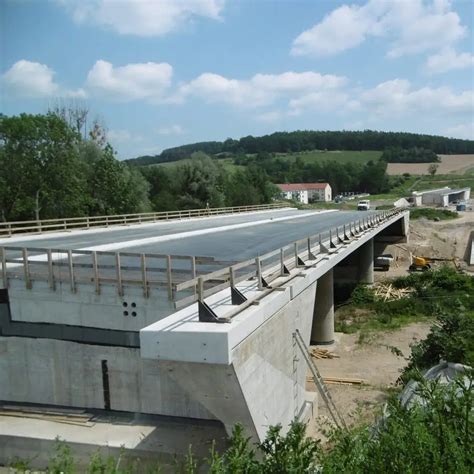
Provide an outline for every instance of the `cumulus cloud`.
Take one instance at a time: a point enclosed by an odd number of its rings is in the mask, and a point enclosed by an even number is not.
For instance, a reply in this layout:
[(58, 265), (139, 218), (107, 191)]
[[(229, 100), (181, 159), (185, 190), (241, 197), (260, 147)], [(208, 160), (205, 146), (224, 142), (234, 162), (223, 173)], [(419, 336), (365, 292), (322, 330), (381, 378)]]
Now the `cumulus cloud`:
[(390, 1), (380, 0), (369, 0), (365, 5), (343, 5), (331, 12), (311, 28), (301, 33), (293, 42), (291, 53), (295, 55), (322, 56), (333, 55), (358, 46), (370, 37), (386, 37), (390, 42), (388, 56), (397, 57), (408, 54), (414, 54), (440, 48), (454, 43), (465, 35), (466, 29), (461, 23), (459, 15), (451, 9), (451, 3), (447, 0), (436, 0), (426, 2), (422, 0), (394, 0)]
[(468, 68), (474, 66), (474, 55), (470, 53), (457, 53), (453, 48), (446, 48), (436, 54), (432, 55), (428, 58), (425, 66), (428, 73), (433, 74), (444, 73), (449, 71)]
[(59, 87), (54, 81), (54, 71), (46, 65), (40, 63), (21, 60), (15, 63), (7, 72), (2, 75), (3, 82), (8, 92), (13, 95), (32, 98), (51, 97), (59, 91)]
[(193, 18), (202, 17), (219, 20), (226, 0), (95, 0), (81, 0), (80, 2), (68, 0), (61, 0), (59, 3), (65, 6), (72, 15), (76, 22), (82, 24), (95, 24), (113, 30), (120, 34), (134, 35), (147, 37), (156, 36), (161, 36), (176, 30), (190, 22)]
[(55, 96), (61, 96), (75, 98), (82, 98), (86, 97), (86, 93), (84, 89), (72, 90), (68, 90), (61, 87), (54, 80), (55, 73), (53, 69), (43, 64), (26, 60), (19, 60), (7, 71), (2, 76), (2, 82), (7, 93), (15, 97), (32, 98), (47, 98)]
[(154, 63), (154, 62), (131, 64), (119, 67), (115, 67), (109, 62), (102, 60), (98, 60), (89, 72), (87, 76), (86, 87), (95, 95), (109, 98), (120, 101), (126, 101), (142, 99), (154, 102), (158, 102), (163, 98), (171, 84), (173, 71), (172, 67), (166, 63)]
[(371, 89), (363, 91), (357, 98), (361, 105), (369, 109), (373, 113), (386, 116), (395, 114), (400, 115), (408, 113), (422, 113), (431, 114), (435, 113), (448, 114), (471, 114), (474, 109), (474, 92), (470, 90), (456, 93), (447, 87), (441, 87), (437, 88), (425, 87), (414, 89), (408, 80), (400, 79), (396, 79), (384, 82)]
[(160, 135), (180, 135), (184, 133), (184, 132), (183, 128), (179, 125), (175, 124), (173, 125), (161, 127), (158, 128), (157, 131)]
[(182, 101), (191, 96), (198, 97), (212, 103), (225, 103), (241, 107), (252, 108), (270, 105), (279, 99), (288, 98), (310, 92), (336, 89), (342, 87), (347, 81), (346, 77), (331, 75), (323, 75), (316, 72), (286, 72), (278, 75), (264, 74), (257, 74), (246, 80), (232, 79), (213, 73), (204, 73), (188, 83), (181, 85), (175, 97), (177, 101)]

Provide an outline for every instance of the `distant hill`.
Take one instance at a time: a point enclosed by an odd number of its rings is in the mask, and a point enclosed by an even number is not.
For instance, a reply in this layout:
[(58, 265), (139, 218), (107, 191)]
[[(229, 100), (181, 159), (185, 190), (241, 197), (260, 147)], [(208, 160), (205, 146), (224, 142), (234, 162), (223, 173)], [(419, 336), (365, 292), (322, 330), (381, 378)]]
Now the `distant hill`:
[(242, 154), (254, 154), (262, 152), (273, 153), (294, 153), (312, 150), (344, 150), (351, 151), (370, 150), (379, 151), (394, 147), (405, 149), (414, 147), (427, 149), (439, 154), (463, 154), (474, 153), (474, 141), (437, 136), (400, 132), (385, 132), (366, 130), (364, 131), (310, 131), (276, 132), (272, 134), (259, 137), (248, 136), (235, 140), (230, 138), (222, 142), (214, 141), (194, 143), (167, 149), (160, 154), (152, 156), (148, 155), (126, 160), (130, 164), (140, 166), (176, 161), (188, 158), (195, 152), (203, 152), (209, 155), (217, 155), (222, 153), (235, 155)]

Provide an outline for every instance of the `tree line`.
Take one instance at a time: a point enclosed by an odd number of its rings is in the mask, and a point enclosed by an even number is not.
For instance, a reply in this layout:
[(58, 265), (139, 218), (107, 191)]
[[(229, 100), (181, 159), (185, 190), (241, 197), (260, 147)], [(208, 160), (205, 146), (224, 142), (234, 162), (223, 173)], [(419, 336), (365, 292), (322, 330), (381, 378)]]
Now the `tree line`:
[(87, 133), (84, 124), (85, 115), (79, 110), (76, 115), (59, 108), (44, 114), (35, 115), (25, 114), (9, 117), (0, 115), (0, 220), (8, 221), (119, 214), (197, 208), (269, 203), (278, 190), (271, 184), (265, 171), (254, 165), (228, 175), (219, 163), (203, 154), (196, 154), (193, 160), (169, 170), (157, 167), (145, 168), (132, 167), (117, 160), (115, 151), (107, 141), (105, 129), (96, 122)]
[(380, 159), (389, 163), (438, 163), (441, 161), (437, 154), (431, 150), (428, 149), (415, 147), (407, 149), (403, 149), (399, 147), (393, 147), (385, 149)]
[(423, 148), (439, 154), (459, 154), (474, 153), (474, 141), (430, 135), (401, 132), (386, 132), (365, 130), (363, 131), (309, 131), (277, 132), (259, 137), (249, 136), (243, 137), (237, 140), (229, 138), (224, 141), (211, 141), (189, 144), (164, 150), (160, 155), (142, 156), (128, 161), (133, 164), (144, 165), (181, 160), (190, 157), (193, 152), (203, 152), (210, 155), (229, 154), (255, 154), (260, 152), (277, 153), (288, 153), (315, 150), (350, 150), (354, 151), (369, 150), (384, 150), (388, 148)]
[(386, 172), (387, 162), (379, 160), (370, 161), (365, 164), (353, 163), (340, 163), (335, 161), (317, 162), (305, 162), (300, 156), (293, 160), (288, 160), (276, 157), (268, 153), (262, 152), (252, 156), (240, 155), (234, 159), (234, 164), (242, 166), (255, 166), (263, 170), (269, 177), (272, 182), (277, 183), (327, 182), (332, 186), (333, 196), (342, 192), (352, 191), (367, 192), (373, 194), (384, 193), (390, 191), (390, 181)]

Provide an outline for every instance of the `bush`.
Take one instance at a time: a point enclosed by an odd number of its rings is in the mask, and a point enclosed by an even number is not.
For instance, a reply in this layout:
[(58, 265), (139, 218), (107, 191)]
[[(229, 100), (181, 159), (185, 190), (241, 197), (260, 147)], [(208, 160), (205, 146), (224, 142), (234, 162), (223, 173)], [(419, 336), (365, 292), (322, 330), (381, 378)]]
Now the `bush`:
[(451, 211), (445, 209), (423, 208), (418, 208), (410, 210), (410, 219), (416, 219), (425, 218), (429, 220), (448, 220), (453, 219), (459, 217), (459, 214), (457, 212)]

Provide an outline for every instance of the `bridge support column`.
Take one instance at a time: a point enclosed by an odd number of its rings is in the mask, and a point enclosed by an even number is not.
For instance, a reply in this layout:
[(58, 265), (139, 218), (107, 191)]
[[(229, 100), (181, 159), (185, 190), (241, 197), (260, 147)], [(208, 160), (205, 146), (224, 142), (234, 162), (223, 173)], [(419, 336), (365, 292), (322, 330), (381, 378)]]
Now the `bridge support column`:
[(358, 263), (359, 269), (358, 280), (360, 283), (371, 284), (374, 282), (374, 269), (373, 265), (374, 259), (374, 239), (372, 238), (362, 245), (358, 251), (359, 262)]
[(333, 271), (332, 269), (318, 279), (315, 304), (313, 318), (313, 322), (311, 334), (311, 344), (332, 344), (334, 341), (334, 290)]

